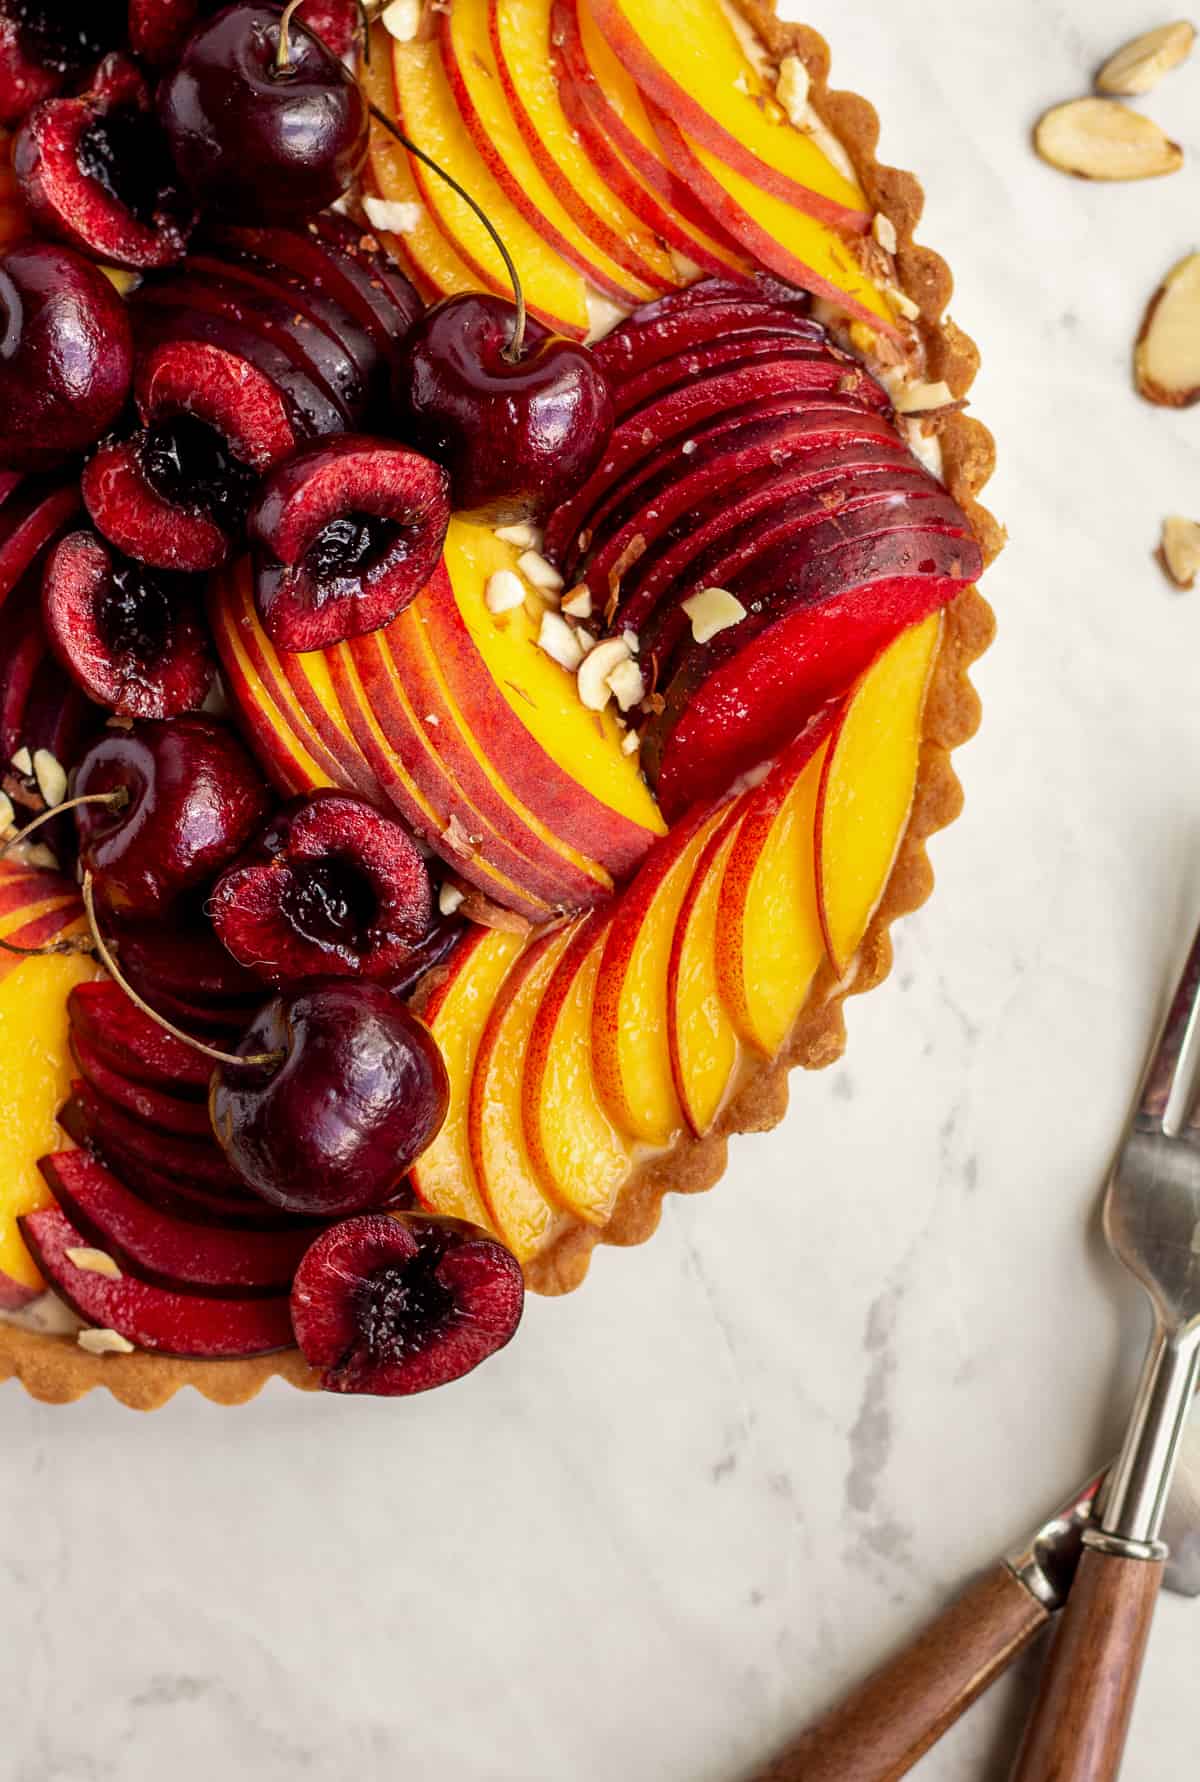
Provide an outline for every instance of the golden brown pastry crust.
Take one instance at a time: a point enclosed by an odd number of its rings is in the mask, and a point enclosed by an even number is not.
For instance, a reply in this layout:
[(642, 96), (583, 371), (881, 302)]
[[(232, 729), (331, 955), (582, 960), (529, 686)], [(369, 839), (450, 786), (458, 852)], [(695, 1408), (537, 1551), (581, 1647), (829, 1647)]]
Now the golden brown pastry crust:
[[(621, 1195), (611, 1221), (601, 1230), (575, 1226), (526, 1269), (531, 1289), (548, 1294), (567, 1292), (582, 1282), (596, 1243), (627, 1245), (644, 1242), (657, 1227), (666, 1193), (695, 1193), (713, 1186), (724, 1171), (729, 1135), (768, 1129), (784, 1118), (790, 1069), (823, 1069), (841, 1056), (846, 1039), (842, 1002), (880, 984), (892, 967), (891, 924), (927, 901), (934, 881), (925, 843), (958, 816), (964, 799), (949, 754), (975, 733), (981, 710), (967, 671), (992, 641), (992, 610), (976, 589), (969, 589), (950, 607), (924, 719), (924, 740), (913, 813), (883, 900), (860, 950), (852, 986), (839, 988), (827, 966), (781, 1058), (754, 1066), (713, 1133), (700, 1140), (684, 1139), (669, 1153), (638, 1172)], [(884, 213), (896, 227), (898, 283), (920, 308), (919, 332), (929, 381), (945, 380), (956, 398), (966, 399), (978, 369), (978, 349), (945, 314), (954, 286), (949, 268), (937, 254), (913, 240), (925, 199), (915, 176), (880, 164), (876, 157), (880, 123), (873, 106), (858, 96), (828, 88), (829, 49), (812, 28), (781, 23), (761, 0), (733, 0), (776, 59), (795, 52), (810, 69), (812, 103), (849, 152), (872, 207)], [(0, 1323), (0, 1379), (16, 1377), (36, 1400), (68, 1404), (101, 1385), (131, 1409), (155, 1410), (187, 1384), (224, 1406), (249, 1402), (272, 1377), (312, 1390), (316, 1379), (296, 1351), (244, 1361), (202, 1362), (140, 1353), (99, 1357), (86, 1353), (70, 1338), (44, 1336)], [(967, 512), (989, 563), (1005, 542), (1003, 530), (978, 500), (994, 469), (994, 443), (986, 428), (969, 415), (951, 411), (939, 423), (946, 486)]]

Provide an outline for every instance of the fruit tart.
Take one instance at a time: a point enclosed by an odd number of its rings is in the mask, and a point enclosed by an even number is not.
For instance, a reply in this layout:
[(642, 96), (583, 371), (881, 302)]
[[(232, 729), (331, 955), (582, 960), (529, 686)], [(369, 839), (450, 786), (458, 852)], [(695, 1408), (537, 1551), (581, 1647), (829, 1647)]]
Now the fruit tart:
[(748, 0), (290, 0), (112, 0), (80, 24), (54, 0), (0, 0), (0, 301), (5, 325), (0, 460), (0, 1371), (56, 1403), (104, 1385), (129, 1406), (156, 1407), (186, 1382), (221, 1403), (248, 1400), (273, 1374), (306, 1388), (400, 1396), (459, 1379), (514, 1336), (527, 1289), (556, 1295), (581, 1283), (594, 1246), (644, 1241), (667, 1194), (712, 1186), (731, 1136), (781, 1119), (790, 1068), (827, 1066), (843, 1047), (843, 1003), (887, 974), (890, 924), (929, 893), (925, 841), (961, 804), (948, 756), (978, 721), (967, 669), (991, 635), (977, 581), (1001, 536), (978, 499), (993, 464), (990, 436), (966, 411), (976, 349), (945, 315), (950, 273), (915, 241), (920, 186), (876, 160), (877, 119), (864, 100), (830, 89), (825, 43)]

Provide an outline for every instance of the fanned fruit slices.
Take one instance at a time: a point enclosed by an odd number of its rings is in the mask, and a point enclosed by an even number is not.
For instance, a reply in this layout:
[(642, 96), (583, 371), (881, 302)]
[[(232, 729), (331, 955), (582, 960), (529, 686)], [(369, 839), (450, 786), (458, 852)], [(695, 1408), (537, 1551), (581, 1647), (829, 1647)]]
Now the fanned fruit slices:
[(824, 1066), (841, 1050), (843, 1000), (885, 975), (890, 921), (928, 893), (924, 840), (958, 812), (947, 755), (976, 721), (966, 670), (989, 636), (975, 583), (999, 536), (976, 499), (991, 467), (990, 440), (964, 411), (975, 351), (942, 317), (949, 274), (912, 240), (920, 189), (875, 162), (866, 107), (827, 88), (824, 46), (749, 0), (310, 0), (286, 13), (277, 0), (119, 0), (83, 30), (47, 0), (0, 0), (0, 724), (0, 1369), (60, 1402), (103, 1382), (130, 1404), (153, 1406), (183, 1383), (238, 1401), (276, 1373), (329, 1391), (400, 1396), (458, 1380), (516, 1333), (526, 1286), (556, 1294), (580, 1283), (593, 1245), (648, 1237), (666, 1193), (708, 1187), (722, 1171), (726, 1137), (779, 1118), (787, 1068)]

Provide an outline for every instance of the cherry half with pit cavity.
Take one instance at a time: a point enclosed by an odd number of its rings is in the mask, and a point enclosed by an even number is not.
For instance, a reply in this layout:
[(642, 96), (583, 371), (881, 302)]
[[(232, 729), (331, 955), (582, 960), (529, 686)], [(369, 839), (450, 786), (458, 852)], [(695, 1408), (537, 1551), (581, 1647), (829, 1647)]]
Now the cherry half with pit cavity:
[(201, 707), (212, 685), (217, 668), (202, 610), (203, 580), (149, 569), (125, 557), (91, 531), (78, 531), (61, 540), (47, 560), (42, 587), (42, 610), (47, 636), (58, 660), (87, 697), (120, 715), (135, 718), (164, 719)]
[(98, 799), (75, 810), (81, 867), (93, 877), (97, 901), (113, 914), (161, 918), (167, 916), (183, 894), (207, 883), (239, 853), (266, 819), (272, 797), (247, 750), (230, 727), (206, 715), (190, 714), (163, 722), (137, 722), (127, 731), (108, 731), (86, 751), (74, 776), (73, 796)]
[(123, 43), (127, 20), (127, 0), (6, 0), (0, 0), (0, 128), (16, 125), (35, 105), (59, 92), (107, 53)]
[(359, 435), (344, 435), (315, 446), (276, 468), (265, 480), (248, 517), (248, 535), (255, 552), (255, 598), (265, 629), (277, 647), (291, 652), (320, 649), (385, 626), (410, 604), (430, 578), (440, 558), (450, 517), (449, 478), (440, 466), (408, 448)]
[(352, 74), (324, 43), (293, 16), (297, 9), (237, 3), (225, 9), (191, 36), (177, 69), (164, 80), (159, 95), (159, 111), (180, 176), (198, 201), (225, 221), (260, 224), (304, 220), (344, 196), (365, 161), (368, 144), (368, 117), (365, 100)]
[(250, 850), (218, 879), (207, 906), (214, 928), (232, 956), (270, 984), (287, 984), (322, 975), (353, 975), (391, 983), (402, 979), (428, 936), (433, 920), (432, 894), (427, 862), (404, 826), (359, 797), (327, 789), (294, 804), (275, 817)]
[(486, 1233), (461, 1221), (408, 1214), (374, 1214), (345, 1221), (320, 1234), (301, 1261), (292, 1287), (291, 1312), (297, 1342), (327, 1391), (382, 1396), (404, 1396), (441, 1386), (464, 1376), (511, 1341), (521, 1319), (525, 1294), (520, 1266), (510, 1251)]
[(133, 371), (133, 347), (127, 309), (105, 274), (69, 248), (32, 241), (13, 248), (0, 263), (0, 467), (24, 470), (49, 468), (92, 445), (115, 421), (127, 400)]
[(581, 485), (602, 456), (615, 420), (612, 396), (603, 370), (585, 345), (552, 334), (519, 307), (498, 296), (468, 293), (444, 299), (416, 322), (404, 344), (396, 383), (397, 431), (449, 471), (454, 505), (495, 523), (523, 518), (541, 520)]
[(327, 1218), (389, 1206), (401, 1195), (408, 1170), (441, 1130), (449, 1102), (449, 1081), (440, 1050), (427, 1027), (381, 984), (337, 978), (316, 980), (275, 997), (257, 1016), (238, 1050), (248, 1057), (272, 1063), (220, 1064), (213, 1078), (209, 1104), (213, 1128), (230, 1165), (242, 1182), (268, 1204), (288, 1212)]

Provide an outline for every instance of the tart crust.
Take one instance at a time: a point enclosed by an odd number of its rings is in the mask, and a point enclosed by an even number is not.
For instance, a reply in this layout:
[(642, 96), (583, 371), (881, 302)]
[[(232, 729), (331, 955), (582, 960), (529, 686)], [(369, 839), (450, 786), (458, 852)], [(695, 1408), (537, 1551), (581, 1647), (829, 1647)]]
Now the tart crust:
[[(780, 1058), (752, 1064), (714, 1131), (702, 1139), (687, 1138), (633, 1175), (605, 1228), (572, 1227), (526, 1269), (529, 1287), (542, 1294), (566, 1293), (581, 1284), (596, 1244), (633, 1245), (649, 1239), (659, 1223), (665, 1194), (699, 1192), (714, 1186), (724, 1172), (728, 1138), (735, 1133), (767, 1130), (780, 1123), (787, 1109), (789, 1071), (827, 1068), (845, 1049), (844, 1001), (881, 984), (892, 968), (891, 924), (927, 901), (934, 882), (925, 844), (960, 815), (964, 797), (949, 756), (979, 727), (980, 705), (967, 671), (990, 644), (995, 624), (989, 604), (974, 587), (961, 594), (945, 614), (945, 628), (924, 715), (923, 743), (912, 815), (885, 894), (846, 980), (838, 982), (827, 963)], [(807, 26), (782, 23), (764, 0), (732, 0), (776, 61), (797, 54), (809, 69), (811, 103), (849, 154), (872, 208), (889, 218), (897, 232), (897, 282), (922, 312), (913, 325), (924, 379), (948, 384), (956, 402), (965, 401), (980, 365), (976, 346), (946, 315), (954, 284), (945, 260), (913, 239), (925, 202), (918, 178), (878, 162), (879, 119), (866, 99), (828, 88), (830, 51), (820, 35)], [(316, 1390), (318, 1379), (295, 1350), (248, 1360), (210, 1361), (170, 1358), (146, 1352), (99, 1357), (84, 1352), (71, 1337), (43, 1335), (0, 1322), (0, 1379), (17, 1378), (35, 1400), (58, 1404), (73, 1402), (101, 1385), (128, 1408), (153, 1411), (189, 1385), (215, 1404), (248, 1403), (274, 1377), (302, 1390)], [(994, 443), (988, 430), (973, 417), (951, 408), (938, 417), (944, 482), (969, 517), (988, 564), (1004, 543), (1004, 531), (978, 500), (994, 469)]]

